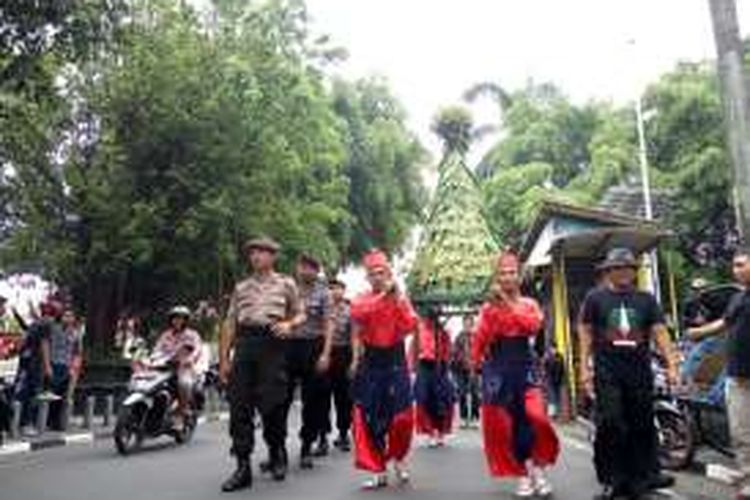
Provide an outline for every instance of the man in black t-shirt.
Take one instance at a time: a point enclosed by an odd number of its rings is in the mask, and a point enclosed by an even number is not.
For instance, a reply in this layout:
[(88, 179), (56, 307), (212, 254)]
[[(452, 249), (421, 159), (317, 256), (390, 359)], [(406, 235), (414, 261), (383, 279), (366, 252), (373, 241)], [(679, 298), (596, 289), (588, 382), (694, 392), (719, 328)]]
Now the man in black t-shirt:
[(727, 367), (726, 403), (729, 417), (730, 431), (735, 451), (738, 468), (743, 475), (738, 484), (740, 490), (737, 498), (750, 499), (750, 288), (750, 249), (744, 248), (737, 251), (733, 259), (733, 273), (736, 280), (744, 289), (732, 297), (723, 318), (703, 326), (689, 329), (687, 333), (694, 338), (700, 338), (718, 333), (726, 329), (727, 333), (726, 345)]
[[(606, 273), (606, 283), (589, 292), (582, 307), (579, 320), (580, 360), (581, 382), (588, 394), (595, 397), (596, 418), (595, 465), (598, 479), (604, 486), (604, 492), (595, 498), (608, 499), (622, 497), (639, 498), (650, 490), (669, 486), (674, 480), (670, 477), (659, 474), (656, 445), (657, 441), (653, 418), (653, 378), (650, 349), (651, 341), (655, 341), (668, 363), (668, 376), (671, 383), (677, 383), (676, 359), (660, 306), (651, 294), (639, 291), (634, 287), (638, 263), (629, 249), (617, 248), (610, 251), (600, 269)], [(593, 370), (590, 364), (593, 355)]]

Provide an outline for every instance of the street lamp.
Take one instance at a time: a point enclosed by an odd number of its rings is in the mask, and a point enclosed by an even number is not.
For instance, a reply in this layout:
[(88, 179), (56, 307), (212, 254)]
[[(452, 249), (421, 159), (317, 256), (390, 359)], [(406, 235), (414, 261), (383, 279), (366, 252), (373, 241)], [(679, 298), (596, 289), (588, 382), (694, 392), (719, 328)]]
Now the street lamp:
[[(653, 221), (654, 217), (649, 172), (648, 163), (647, 148), (645, 136), (645, 124), (642, 103), (642, 97), (640, 87), (638, 84), (635, 100), (635, 110), (639, 150), (639, 164), (644, 206), (644, 213), (646, 220)], [(661, 301), (661, 294), (659, 278), (658, 260), (656, 251), (655, 249), (645, 255), (647, 271), (649, 275), (647, 280), (651, 291), (660, 303)], [(636, 44), (634, 39), (630, 39), (628, 43), (633, 49), (634, 54), (635, 52)], [(634, 56), (635, 61), (639, 60)]]

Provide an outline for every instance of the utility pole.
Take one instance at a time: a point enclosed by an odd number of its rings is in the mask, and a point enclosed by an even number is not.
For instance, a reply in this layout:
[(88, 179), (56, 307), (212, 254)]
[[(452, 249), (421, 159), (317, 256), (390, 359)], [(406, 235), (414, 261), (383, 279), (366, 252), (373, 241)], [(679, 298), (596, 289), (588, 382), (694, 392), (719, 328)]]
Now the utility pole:
[[(641, 91), (638, 87), (635, 98), (635, 112), (639, 152), (639, 161), (643, 199), (645, 220), (653, 221), (654, 217), (649, 171), (647, 146), (645, 132), (645, 124)], [(662, 300), (658, 259), (658, 251), (654, 249), (644, 255), (644, 264), (647, 274), (646, 278), (648, 289), (657, 299), (661, 304)], [(636, 41), (632, 39), (627, 42), (633, 49), (633, 56), (634, 66), (639, 60)], [(635, 66), (633, 69), (635, 73)]]
[(717, 50), (718, 71), (722, 90), (722, 97), (729, 149), (731, 154), (735, 192), (736, 213), (738, 214), (737, 227), (743, 242), (750, 238), (750, 104), (748, 93), (748, 82), (744, 70), (744, 52), (740, 34), (735, 0), (709, 0), (714, 34)]

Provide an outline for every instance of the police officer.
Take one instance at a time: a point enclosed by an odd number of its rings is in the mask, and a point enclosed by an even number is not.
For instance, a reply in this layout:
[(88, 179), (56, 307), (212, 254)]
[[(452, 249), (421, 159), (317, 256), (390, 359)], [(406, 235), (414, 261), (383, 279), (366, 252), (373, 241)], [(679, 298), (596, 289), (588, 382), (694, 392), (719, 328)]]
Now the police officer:
[(275, 480), (284, 480), (286, 472), (286, 452), (284, 445), (286, 434), (284, 419), (287, 378), (286, 373), (285, 341), (305, 319), (300, 303), (297, 287), (293, 278), (274, 272), (274, 266), (280, 246), (268, 237), (250, 240), (243, 248), (253, 271), (250, 276), (237, 284), (231, 297), (226, 320), (223, 326), (220, 342), (220, 375), (222, 382), (229, 385), (231, 451), (237, 461), (237, 469), (222, 486), (223, 491), (228, 492), (251, 487), (253, 479), (250, 459), (254, 446), (254, 418), (256, 410), (260, 413), (263, 425), (263, 437), (268, 447), (271, 460), (270, 469)]
[(300, 467), (306, 469), (313, 468), (312, 447), (327, 424), (327, 417), (325, 413), (329, 407), (325, 403), (327, 380), (325, 376), (330, 364), (333, 331), (332, 304), (326, 281), (320, 278), (321, 264), (319, 260), (310, 254), (302, 254), (297, 260), (297, 280), (306, 319), (287, 340), (287, 364), (288, 384), (286, 416), (292, 404), (297, 387), (301, 387), (302, 409), (302, 425), (299, 436), (301, 443)]
[[(350, 391), (351, 381), (349, 371), (352, 360), (350, 303), (345, 296), (346, 285), (340, 280), (331, 278), (329, 285), (332, 300), (333, 334), (331, 357), (331, 362), (327, 378), (328, 382), (327, 391), (324, 399), (326, 408), (324, 414), (330, 417), (330, 411), (331, 401), (335, 403), (336, 423), (338, 434), (334, 444), (337, 448), (345, 452), (350, 451), (351, 445), (349, 434), (351, 425), (352, 403)], [(327, 433), (332, 429), (329, 417), (321, 434), (317, 454), (322, 456), (328, 447)]]

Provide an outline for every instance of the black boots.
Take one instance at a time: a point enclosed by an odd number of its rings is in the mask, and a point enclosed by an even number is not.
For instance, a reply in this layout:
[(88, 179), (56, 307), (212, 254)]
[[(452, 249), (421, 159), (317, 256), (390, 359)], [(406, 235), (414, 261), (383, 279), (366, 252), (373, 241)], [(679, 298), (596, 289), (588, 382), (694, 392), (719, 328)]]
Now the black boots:
[(251, 463), (249, 457), (237, 457), (237, 468), (233, 474), (223, 483), (221, 488), (223, 492), (231, 492), (252, 487), (253, 480)]
[(272, 477), (275, 481), (283, 481), (286, 477), (288, 469), (288, 458), (285, 446), (269, 450), (269, 456), (267, 460), (260, 463), (259, 466), (262, 473), (270, 473)]
[(300, 461), (300, 469), (313, 469), (314, 465), (312, 454), (312, 447), (311, 443), (303, 443), (301, 448)]
[(318, 443), (314, 452), (314, 457), (324, 457), (328, 455), (329, 451), (329, 445), (327, 437), (321, 436), (319, 439)]
[(288, 466), (288, 459), (285, 447), (280, 447), (271, 451), (271, 465), (269, 470), (274, 481), (284, 481), (286, 477)]
[(343, 452), (349, 452), (351, 449), (351, 444), (347, 433), (340, 433), (335, 442), (334, 441), (334, 446)]

